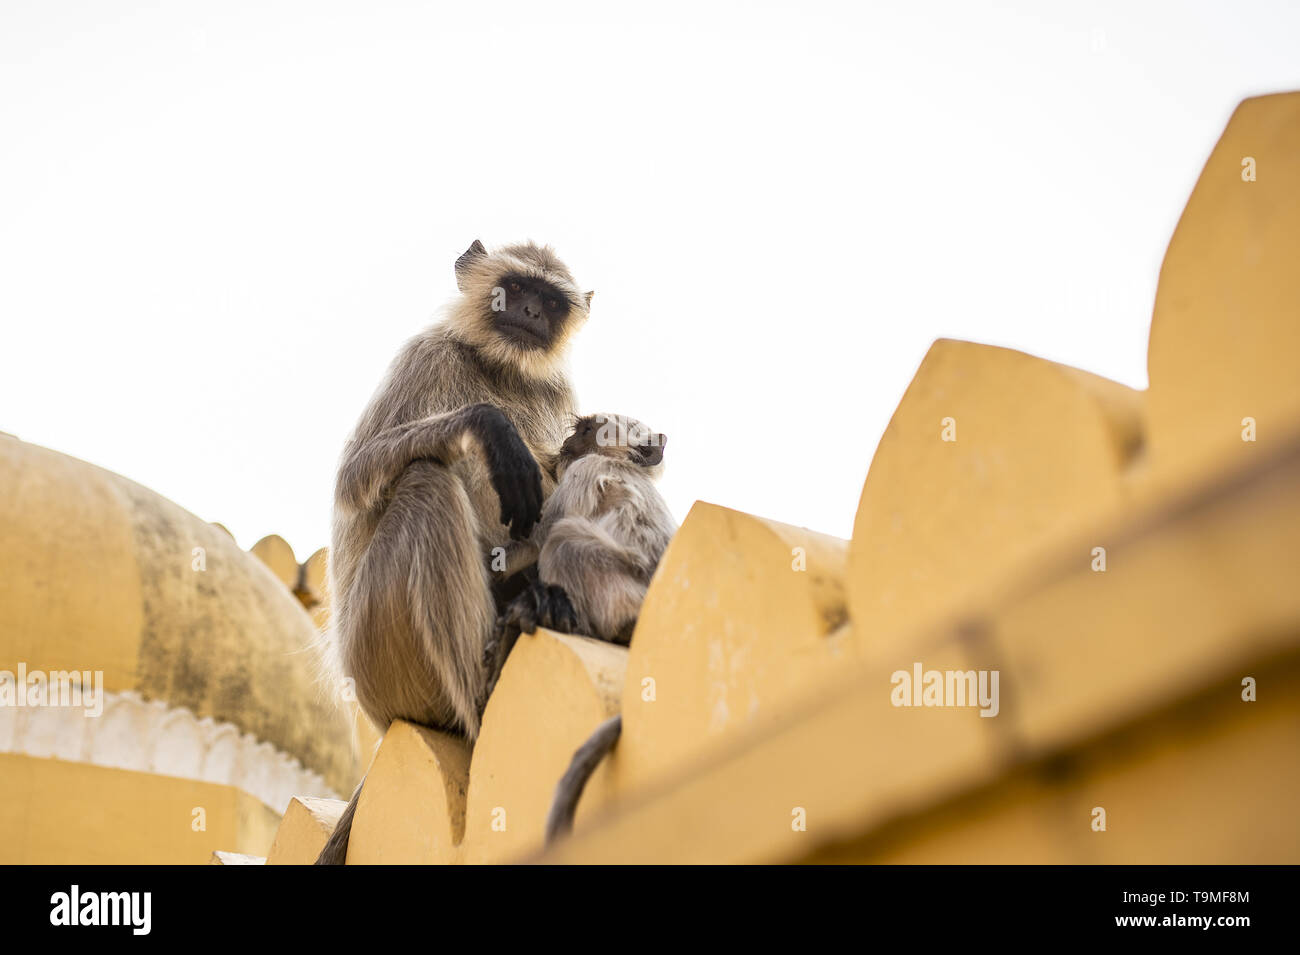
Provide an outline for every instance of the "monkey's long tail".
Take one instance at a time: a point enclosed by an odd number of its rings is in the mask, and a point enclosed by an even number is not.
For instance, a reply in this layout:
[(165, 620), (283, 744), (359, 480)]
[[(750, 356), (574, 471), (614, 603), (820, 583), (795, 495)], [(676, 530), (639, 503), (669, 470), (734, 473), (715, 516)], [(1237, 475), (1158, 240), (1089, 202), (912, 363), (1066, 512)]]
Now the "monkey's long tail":
[(557, 785), (546, 823), (545, 840), (548, 845), (557, 837), (571, 831), (576, 807), (589, 778), (606, 755), (613, 749), (621, 734), (621, 713), (601, 723), (589, 738), (575, 753), (569, 767)]
[(314, 865), (345, 865), (352, 823), (364, 782), (364, 777), (356, 788), (349, 802), (340, 817), (332, 834), (315, 861)]

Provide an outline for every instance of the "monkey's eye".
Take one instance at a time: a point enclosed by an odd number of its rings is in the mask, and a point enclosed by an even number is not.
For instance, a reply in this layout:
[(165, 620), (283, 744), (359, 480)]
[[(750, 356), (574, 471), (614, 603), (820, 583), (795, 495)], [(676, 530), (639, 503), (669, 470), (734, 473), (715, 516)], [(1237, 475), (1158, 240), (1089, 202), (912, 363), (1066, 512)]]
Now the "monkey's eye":
[(550, 298), (545, 300), (545, 305), (548, 310), (554, 311), (558, 309), (560, 304), (557, 299)]
[(520, 292), (521, 286), (518, 281), (512, 281), (508, 283), (509, 291), (516, 293)]

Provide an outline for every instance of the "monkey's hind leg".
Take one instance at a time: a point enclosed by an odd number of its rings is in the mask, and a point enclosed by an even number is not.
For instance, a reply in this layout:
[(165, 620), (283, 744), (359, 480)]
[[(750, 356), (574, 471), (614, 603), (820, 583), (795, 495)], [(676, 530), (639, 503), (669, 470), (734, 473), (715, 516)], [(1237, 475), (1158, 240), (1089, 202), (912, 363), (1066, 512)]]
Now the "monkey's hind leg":
[(604, 721), (575, 753), (569, 767), (557, 785), (546, 823), (545, 840), (548, 845), (558, 836), (571, 831), (577, 804), (588, 780), (605, 756), (613, 749), (621, 734), (621, 713)]
[(315, 861), (314, 865), (344, 865), (346, 861), (352, 823), (364, 782), (364, 777), (356, 788), (349, 802), (340, 817), (332, 834)]
[(584, 635), (627, 645), (646, 592), (646, 585), (635, 553), (618, 542), (596, 522), (581, 517), (565, 517), (552, 527), (539, 558), (539, 577), (548, 584), (556, 586), (571, 597)]
[(354, 678), (357, 698), (373, 724), (386, 727), (396, 718), (475, 739), (479, 728), (479, 707), (485, 680), (483, 657), (496, 615), (487, 570), (482, 560), (473, 510), (460, 480), (435, 462), (414, 461), (400, 479), (359, 566), (347, 608), (345, 652), (345, 672)]
[(480, 727), (485, 709), (498, 681), (507, 658), (518, 638), (519, 632), (518, 627), (507, 627), (504, 616), (497, 621), (493, 634), (489, 639), (485, 648), (483, 661), (486, 678), (481, 701), (479, 707)]

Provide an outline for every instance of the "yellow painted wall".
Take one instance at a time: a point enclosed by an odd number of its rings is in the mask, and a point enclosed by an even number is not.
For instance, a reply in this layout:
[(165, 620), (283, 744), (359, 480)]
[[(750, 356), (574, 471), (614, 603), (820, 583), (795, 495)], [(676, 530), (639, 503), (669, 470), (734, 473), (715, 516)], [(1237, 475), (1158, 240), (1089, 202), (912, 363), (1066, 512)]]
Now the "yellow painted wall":
[[(206, 864), (217, 849), (265, 856), (281, 817), (253, 798), (228, 786), (49, 759), (0, 753), (0, 777), (4, 782), (4, 796), (0, 803), (0, 864)], [(204, 809), (204, 831), (196, 831), (196, 808)]]

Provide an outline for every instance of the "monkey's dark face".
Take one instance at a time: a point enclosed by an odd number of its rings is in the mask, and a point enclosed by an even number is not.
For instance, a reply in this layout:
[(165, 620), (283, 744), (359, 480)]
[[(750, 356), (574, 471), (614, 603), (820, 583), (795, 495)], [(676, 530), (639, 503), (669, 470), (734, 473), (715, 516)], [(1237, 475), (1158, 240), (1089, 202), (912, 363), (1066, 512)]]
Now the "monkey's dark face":
[(449, 311), (447, 322), (461, 340), (473, 346), (482, 357), (495, 364), (508, 367), (532, 378), (564, 378), (563, 361), (570, 338), (589, 316), (592, 292), (580, 290), (572, 275), (549, 247), (526, 243), (507, 246), (491, 253), (477, 240), (455, 261), (456, 284), (462, 295)]
[(572, 310), (572, 304), (564, 293), (547, 281), (516, 273), (507, 273), (492, 290), (488, 306), (493, 327), (499, 335), (520, 348), (542, 350), (549, 349), (559, 336)]
[(655, 468), (663, 462), (663, 451), (667, 440), (666, 435), (653, 432), (644, 424), (627, 416), (606, 414), (594, 414), (577, 419), (572, 432), (561, 445), (559, 460), (561, 470), (577, 459), (592, 454), (597, 454), (627, 461), (648, 468)]

